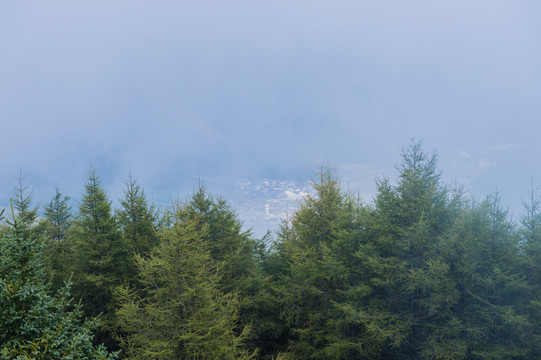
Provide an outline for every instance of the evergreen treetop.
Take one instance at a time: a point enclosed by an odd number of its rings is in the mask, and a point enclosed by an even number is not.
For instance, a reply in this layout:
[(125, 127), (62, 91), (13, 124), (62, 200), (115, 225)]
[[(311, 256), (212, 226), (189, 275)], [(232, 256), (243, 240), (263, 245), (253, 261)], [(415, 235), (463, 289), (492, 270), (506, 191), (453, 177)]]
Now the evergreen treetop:
[(54, 198), (44, 207), (44, 214), (49, 226), (47, 230), (49, 239), (58, 241), (65, 240), (67, 231), (71, 225), (70, 221), (72, 217), (71, 212), (71, 208), (68, 204), (70, 197), (61, 193), (57, 186), (56, 188)]
[(137, 291), (122, 287), (117, 293), (120, 306), (118, 313), (119, 322), (122, 332), (121, 341), (130, 358), (139, 359), (252, 359), (254, 354), (244, 350), (244, 342), (248, 339), (249, 327), (242, 326), (238, 335), (239, 304), (236, 292), (225, 293), (218, 287), (223, 273), (223, 268), (213, 260), (210, 253), (208, 227), (188, 218), (178, 222), (164, 234), (164, 238), (158, 247), (153, 250), (148, 258), (136, 256), (139, 272), (138, 279), (143, 288)]
[(158, 236), (157, 227), (158, 215), (153, 205), (149, 204), (145, 192), (130, 173), (125, 184), (124, 195), (120, 202), (121, 208), (117, 213), (117, 217), (120, 229), (124, 237), (125, 244), (130, 254), (147, 254), (152, 248), (158, 244)]
[(93, 346), (93, 333), (98, 324), (97, 319), (82, 320), (83, 316), (80, 304), (73, 305), (70, 295), (70, 282), (56, 293), (51, 292), (50, 285), (46, 283), (40, 260), (41, 247), (36, 240), (22, 238), (16, 217), (12, 224), (13, 228), (4, 230), (0, 239), (0, 251), (2, 255), (0, 262), (0, 357), (4, 359), (114, 359), (117, 354), (108, 354), (102, 346)]

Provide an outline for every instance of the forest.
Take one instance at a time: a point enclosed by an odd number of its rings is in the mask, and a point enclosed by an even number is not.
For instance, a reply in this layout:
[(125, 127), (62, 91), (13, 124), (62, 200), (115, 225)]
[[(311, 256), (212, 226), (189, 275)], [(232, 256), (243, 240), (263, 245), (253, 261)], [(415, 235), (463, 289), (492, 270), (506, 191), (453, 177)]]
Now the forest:
[(69, 207), (69, 196), (59, 189), (44, 209), (37, 209), (28, 186), (19, 180), (0, 228), (0, 358), (5, 359), (361, 359), (538, 359), (541, 352), (541, 201), (534, 187), (525, 196), (523, 216), (513, 221), (496, 193), (482, 199), (473, 199), (461, 188), (443, 183), (435, 152), (426, 152), (421, 141), (413, 141), (403, 147), (396, 177), (376, 179), (377, 194), (369, 203), (343, 189), (331, 168), (322, 167), (313, 181), (314, 195), (305, 197), (290, 218), (283, 221), (279, 232), (257, 239), (247, 230), (226, 200), (213, 196), (203, 185), (185, 201), (171, 204), (167, 209), (158, 211), (136, 179), (129, 175), (118, 209), (114, 209), (96, 170), (90, 170), (77, 209)]

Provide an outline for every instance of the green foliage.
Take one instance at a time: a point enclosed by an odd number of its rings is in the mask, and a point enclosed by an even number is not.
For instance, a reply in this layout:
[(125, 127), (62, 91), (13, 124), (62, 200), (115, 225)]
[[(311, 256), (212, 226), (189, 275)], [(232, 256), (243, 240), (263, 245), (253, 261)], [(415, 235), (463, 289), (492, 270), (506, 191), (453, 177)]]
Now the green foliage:
[(149, 253), (151, 249), (157, 245), (159, 240), (156, 224), (158, 220), (158, 216), (154, 206), (149, 204), (145, 193), (130, 173), (126, 182), (124, 192), (124, 197), (119, 201), (122, 207), (117, 213), (118, 224), (123, 235), (126, 248), (131, 256), (136, 254), (145, 255)]
[(293, 217), (290, 225), (283, 228), (280, 237), (282, 243), (279, 250), (287, 263), (287, 267), (278, 285), (280, 290), (278, 300), (282, 307), (282, 317), (293, 333), (287, 351), (287, 356), (296, 359), (358, 359), (376, 356), (383, 344), (383, 340), (394, 335), (385, 332), (389, 329), (382, 325), (385, 314), (375, 307), (362, 308), (366, 298), (372, 291), (367, 279), (358, 270), (358, 260), (356, 253), (358, 248), (361, 224), (359, 220), (361, 208), (350, 199), (343, 196), (337, 183), (330, 170), (324, 168), (320, 174), (320, 181), (314, 185), (317, 195), (313, 197), (307, 197)]
[(528, 283), (528, 294), (524, 298), (522, 309), (527, 313), (531, 326), (527, 334), (523, 335), (529, 345), (531, 354), (539, 354), (541, 350), (541, 288), (539, 285), (541, 282), (541, 202), (537, 194), (538, 188), (534, 188), (532, 180), (532, 184), (528, 201), (523, 201), (525, 213), (521, 221), (522, 226), (520, 230), (521, 243), (521, 247), (524, 251), (522, 259), (521, 269)]
[(139, 281), (144, 287), (140, 290), (132, 290), (123, 287), (118, 293), (120, 308), (117, 314), (122, 332), (121, 342), (129, 358), (138, 359), (249, 359), (255, 356), (244, 349), (244, 341), (248, 338), (249, 327), (245, 326), (238, 329), (239, 304), (236, 292), (223, 292), (219, 286), (224, 272), (222, 264), (212, 260), (210, 243), (213, 239), (208, 227), (193, 219), (188, 215), (193, 211), (188, 206), (177, 215), (184, 220), (176, 222), (173, 228), (167, 231), (160, 245), (152, 251), (148, 258), (136, 257), (139, 270)]
[(21, 168), (20, 173), (16, 178), (17, 182), (13, 192), (13, 205), (16, 211), (16, 218), (21, 237), (26, 238), (34, 235), (32, 229), (37, 218), (37, 214), (38, 208), (32, 204), (33, 200), (33, 195), (26, 181)]
[[(192, 222), (197, 230), (205, 232), (209, 251), (212, 261), (221, 266), (220, 279), (218, 283), (219, 289), (225, 293), (236, 292), (238, 296), (240, 316), (239, 321), (244, 326), (251, 324), (252, 336), (257, 339), (267, 335), (264, 330), (269, 324), (260, 318), (266, 310), (262, 309), (269, 302), (268, 289), (264, 286), (265, 279), (257, 259), (256, 250), (259, 244), (252, 239), (250, 233), (242, 230), (242, 225), (228, 203), (222, 199), (211, 196), (202, 185), (185, 204), (179, 205), (169, 217), (178, 222)], [(260, 348), (260, 343), (256, 340), (252, 349)]]
[(42, 255), (45, 270), (51, 280), (54, 289), (58, 289), (62, 287), (64, 283), (71, 275), (68, 261), (69, 261), (72, 249), (68, 240), (67, 233), (71, 226), (71, 208), (68, 204), (69, 198), (66, 194), (62, 194), (57, 187), (53, 198), (45, 207), (44, 219), (41, 220), (38, 227), (43, 239), (44, 247)]
[(246, 291), (246, 282), (257, 267), (255, 252), (256, 242), (250, 238), (250, 233), (242, 231), (242, 225), (226, 201), (222, 199), (215, 199), (207, 193), (204, 187), (200, 186), (197, 192), (195, 192), (187, 204), (174, 214), (177, 221), (193, 221), (197, 230), (206, 229), (210, 254), (213, 260), (223, 264), (223, 275), (220, 282), (222, 291)]
[(44, 217), (47, 223), (46, 236), (53, 241), (65, 241), (67, 232), (71, 225), (71, 208), (68, 204), (70, 197), (61, 193), (57, 187), (53, 198), (45, 207)]
[(127, 277), (128, 262), (129, 258), (125, 249), (119, 229), (111, 211), (111, 205), (98, 177), (93, 169), (89, 173), (88, 180), (85, 186), (85, 193), (81, 201), (77, 217), (70, 232), (70, 239), (73, 250), (70, 263), (74, 276), (74, 296), (81, 299), (87, 316), (96, 316), (101, 314), (104, 322), (104, 331), (98, 334), (98, 339), (112, 349), (113, 346), (109, 328), (114, 325), (113, 316), (115, 305), (113, 295), (116, 287), (122, 284)]
[(503, 359), (524, 358), (527, 354), (527, 347), (523, 337), (527, 333), (528, 325), (519, 305), (524, 297), (526, 288), (524, 278), (517, 270), (516, 266), (519, 262), (518, 240), (514, 226), (507, 218), (506, 212), (500, 208), (498, 196), (491, 196), (481, 203), (464, 210), (454, 229), (452, 237), (449, 241), (457, 252), (451, 260), (453, 271), (452, 275), (461, 291), (461, 298), (454, 311), (454, 315), (461, 331), (460, 335), (455, 335), (455, 340), (460, 336), (461, 341), (468, 349), (469, 353), (480, 359)]
[(92, 343), (93, 336), (92, 332), (98, 324), (96, 319), (82, 320), (82, 310), (80, 305), (73, 305), (70, 296), (70, 287), (69, 283), (56, 293), (51, 292), (39, 262), (41, 247), (34, 239), (23, 239), (16, 218), (13, 229), (3, 229), (0, 241), (0, 303), (0, 358), (8, 359), (113, 359), (116, 354), (107, 354), (103, 347), (95, 347)]
[(145, 257), (149, 255), (150, 251), (159, 244), (159, 235), (157, 226), (158, 220), (158, 215), (153, 205), (149, 204), (145, 193), (130, 173), (125, 184), (124, 195), (122, 199), (120, 199), (121, 209), (117, 211), (116, 216), (120, 231), (121, 231), (123, 244), (126, 251), (126, 277), (125, 281), (135, 287), (139, 286), (136, 276), (137, 271), (136, 267), (135, 256), (138, 255)]
[[(440, 328), (451, 318), (453, 305), (458, 301), (459, 295), (454, 282), (449, 277), (449, 265), (441, 256), (444, 249), (441, 245), (441, 240), (447, 233), (455, 220), (457, 211), (447, 188), (440, 183), (440, 174), (436, 168), (437, 160), (435, 153), (430, 155), (423, 151), (421, 142), (413, 141), (402, 150), (402, 163), (398, 166), (399, 174), (398, 184), (394, 185), (387, 179), (380, 180), (373, 210), (367, 217), (367, 223), (365, 228), (366, 240), (357, 254), (364, 263), (371, 266), (366, 270), (374, 290), (369, 302), (389, 313), (400, 330), (390, 339), (383, 352), (386, 357), (399, 359), (420, 356), (424, 345), (434, 333), (434, 329)], [(427, 358), (440, 356), (434, 353), (436, 342), (423, 353)]]
[[(159, 216), (136, 181), (129, 176), (116, 218), (111, 213), (111, 205), (95, 172), (91, 170), (77, 217), (71, 222), (67, 196), (58, 191), (45, 209), (45, 217), (36, 228), (30, 196), (21, 176), (15, 194), (17, 231), (1, 227), (0, 348), (3, 358), (70, 358), (108, 358), (106, 352), (90, 343), (103, 343), (113, 349), (113, 331), (127, 359), (444, 359), (448, 360), (485, 359), (538, 359), (541, 347), (541, 205), (533, 185), (519, 226), (511, 220), (497, 193), (480, 202), (467, 200), (462, 191), (442, 184), (435, 153), (425, 153), (421, 142), (413, 141), (403, 149), (396, 182), (384, 177), (376, 182), (377, 193), (371, 206), (343, 192), (331, 170), (323, 168), (314, 186), (315, 196), (307, 196), (283, 226), (273, 242), (270, 235), (256, 242), (224, 200), (211, 197), (202, 186), (188, 201)], [(81, 323), (82, 308), (69, 300), (69, 286), (62, 285), (73, 271), (75, 299), (81, 299), (89, 320)], [(92, 316), (103, 313), (104, 324), (93, 340), (92, 330), (98, 325)], [(52, 284), (45, 285), (43, 270), (37, 259), (42, 259)], [(66, 347), (84, 355), (71, 356)]]

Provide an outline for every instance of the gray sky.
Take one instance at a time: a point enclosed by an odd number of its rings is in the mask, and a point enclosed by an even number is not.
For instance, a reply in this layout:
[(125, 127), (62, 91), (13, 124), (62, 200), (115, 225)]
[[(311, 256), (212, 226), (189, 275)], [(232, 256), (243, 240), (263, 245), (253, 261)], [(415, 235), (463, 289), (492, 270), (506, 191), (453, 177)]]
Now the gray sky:
[(162, 199), (177, 194), (184, 198), (200, 177), (216, 184), (261, 177), (308, 178), (318, 162), (328, 161), (370, 200), (376, 175), (394, 176), (401, 146), (412, 137), (424, 139), (427, 150), (437, 147), (445, 180), (459, 182), (479, 196), (500, 189), (505, 204), (516, 210), (531, 181), (541, 184), (541, 121), (541, 4), (537, 1), (462, 0), (446, 1), (213, 1), (0, 1), (0, 118), (3, 155), (0, 159), (0, 202), (6, 203), (14, 183), (13, 175), (22, 167), (40, 203), (48, 202), (56, 184), (75, 198), (80, 196), (90, 163), (96, 168), (113, 199), (120, 195), (123, 181), (130, 169), (150, 194)]

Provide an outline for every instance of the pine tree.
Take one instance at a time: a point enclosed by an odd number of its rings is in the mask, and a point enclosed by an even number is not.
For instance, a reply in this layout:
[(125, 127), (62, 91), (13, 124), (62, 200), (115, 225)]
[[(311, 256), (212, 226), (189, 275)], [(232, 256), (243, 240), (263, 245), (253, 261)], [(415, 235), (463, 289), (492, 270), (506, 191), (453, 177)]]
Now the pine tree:
[(139, 282), (144, 286), (139, 290), (122, 289), (118, 292), (120, 307), (117, 314), (122, 332), (121, 341), (128, 357), (136, 359), (249, 359), (254, 357), (244, 349), (244, 342), (247, 338), (249, 330), (245, 325), (238, 330), (239, 302), (236, 292), (223, 292), (220, 287), (224, 268), (212, 258), (210, 242), (212, 237), (207, 226), (199, 223), (187, 214), (191, 210), (186, 209), (178, 216), (183, 219), (166, 232), (159, 246), (153, 250), (148, 258), (136, 256), (139, 273)]
[(68, 204), (69, 196), (62, 194), (57, 187), (53, 198), (45, 207), (44, 219), (40, 220), (39, 227), (45, 244), (43, 254), (44, 267), (51, 280), (54, 289), (58, 289), (63, 286), (64, 282), (71, 276), (69, 267), (69, 263), (71, 254), (71, 247), (66, 234), (71, 226), (71, 208)]
[(38, 207), (33, 205), (33, 194), (28, 185), (24, 176), (21, 167), (19, 174), (16, 178), (17, 183), (14, 189), (13, 196), (13, 202), (16, 213), (19, 229), (23, 238), (35, 235), (32, 231), (32, 228), (37, 218)]
[(527, 357), (530, 347), (528, 334), (531, 328), (522, 306), (524, 300), (528, 298), (526, 281), (516, 265), (520, 264), (519, 241), (514, 225), (508, 218), (507, 211), (501, 208), (499, 197), (494, 194), (479, 204), (474, 204), (465, 210), (453, 229), (451, 241), (456, 250), (455, 259), (451, 262), (452, 268), (451, 274), (461, 292), (460, 301), (454, 306), (453, 315), (455, 326), (454, 338), (459, 339), (465, 352), (463, 358), (490, 359), (521, 359)]
[(528, 201), (523, 201), (523, 205), (525, 213), (521, 220), (521, 224), (522, 226), (520, 230), (521, 236), (521, 246), (525, 253), (527, 261), (527, 276), (535, 283), (539, 283), (541, 280), (541, 198), (540, 200), (537, 193), (540, 188), (534, 188), (532, 180), (532, 183)]
[(156, 224), (158, 220), (158, 216), (154, 206), (149, 204), (145, 193), (130, 173), (126, 182), (124, 192), (124, 197), (119, 201), (122, 207), (117, 213), (118, 222), (123, 235), (126, 247), (130, 255), (139, 254), (143, 256), (149, 253), (151, 249), (157, 245), (159, 239)]
[(129, 259), (123, 245), (120, 232), (111, 211), (111, 205), (95, 171), (91, 168), (85, 188), (85, 193), (81, 201), (78, 215), (74, 222), (70, 236), (73, 248), (71, 267), (74, 274), (74, 294), (76, 298), (81, 298), (87, 316), (96, 316), (103, 313), (104, 331), (98, 334), (98, 340), (105, 343), (108, 347), (113, 348), (109, 327), (113, 325), (114, 302), (113, 295), (115, 288), (121, 284), (126, 278), (127, 263)]
[[(459, 297), (455, 282), (450, 275), (450, 266), (444, 257), (445, 249), (441, 241), (450, 231), (460, 209), (460, 197), (454, 198), (440, 181), (436, 154), (426, 154), (420, 141), (413, 141), (402, 150), (402, 163), (398, 166), (399, 176), (397, 185), (393, 186), (388, 179), (378, 181), (378, 192), (374, 205), (374, 210), (368, 218), (366, 229), (367, 241), (362, 244), (359, 254), (363, 264), (371, 264), (367, 274), (372, 278), (373, 290), (370, 303), (379, 308), (391, 319), (396, 322), (399, 331), (389, 339), (389, 346), (384, 347), (383, 356), (395, 359), (406, 359), (424, 356), (437, 358), (445, 352), (451, 357), (458, 356), (455, 350), (460, 351), (460, 346), (449, 346), (444, 350), (444, 343), (452, 344), (452, 340), (441, 333), (441, 329), (451, 329), (452, 310)], [(445, 339), (442, 341), (431, 340), (436, 336)]]
[(57, 186), (55, 190), (55, 194), (53, 198), (45, 207), (44, 216), (48, 226), (46, 232), (47, 237), (55, 241), (62, 241), (66, 240), (66, 234), (71, 225), (71, 208), (68, 204), (70, 197), (60, 192)]
[(198, 229), (207, 228), (210, 252), (214, 261), (223, 262), (223, 276), (221, 282), (221, 287), (225, 292), (236, 291), (244, 292), (249, 286), (251, 275), (257, 268), (255, 253), (256, 242), (250, 237), (250, 233), (242, 231), (242, 225), (229, 205), (224, 199), (215, 199), (207, 192), (204, 186), (200, 186), (183, 209), (173, 216), (179, 221), (184, 221), (188, 219), (194, 222)]
[(541, 281), (541, 200), (538, 195), (539, 187), (534, 187), (532, 179), (531, 187), (528, 200), (523, 202), (525, 213), (522, 218), (520, 232), (521, 241), (520, 246), (523, 251), (522, 262), (522, 272), (525, 276), (528, 284), (528, 295), (524, 297), (524, 301), (521, 307), (528, 315), (528, 319), (531, 325), (527, 335), (523, 336), (529, 346), (531, 354), (535, 355), (541, 353), (541, 288), (539, 285)]
[(319, 183), (315, 183), (316, 197), (307, 197), (293, 217), (290, 226), (285, 226), (280, 235), (280, 250), (287, 264), (284, 274), (279, 284), (278, 301), (281, 305), (283, 318), (291, 329), (293, 335), (287, 350), (287, 357), (294, 359), (365, 359), (377, 356), (383, 343), (391, 334), (375, 330), (383, 315), (377, 308), (365, 308), (365, 300), (371, 291), (368, 281), (359, 271), (357, 253), (361, 226), (359, 206), (350, 199), (344, 197), (330, 170), (322, 169)]
[(70, 295), (70, 283), (66, 285), (56, 293), (51, 292), (50, 287), (47, 283), (39, 261), (41, 246), (35, 239), (23, 239), (16, 217), (12, 223), (13, 229), (3, 229), (0, 241), (0, 303), (0, 358), (6, 359), (113, 359), (116, 354), (108, 354), (102, 346), (95, 347), (92, 343), (93, 336), (92, 332), (98, 324), (96, 319), (88, 318), (83, 321), (83, 313), (80, 305), (73, 305)]
[[(193, 222), (197, 230), (206, 229), (209, 250), (212, 261), (221, 264), (222, 269), (218, 288), (225, 293), (238, 292), (238, 298), (240, 302), (240, 323), (244, 326), (252, 323), (257, 324), (255, 301), (262, 295), (260, 292), (261, 274), (255, 251), (258, 244), (251, 237), (250, 233), (242, 230), (242, 225), (235, 213), (226, 201), (220, 198), (216, 199), (207, 192), (204, 186), (200, 186), (187, 203), (177, 207), (178, 210), (170, 217), (178, 222)], [(259, 334), (258, 326), (255, 324), (253, 334)]]

